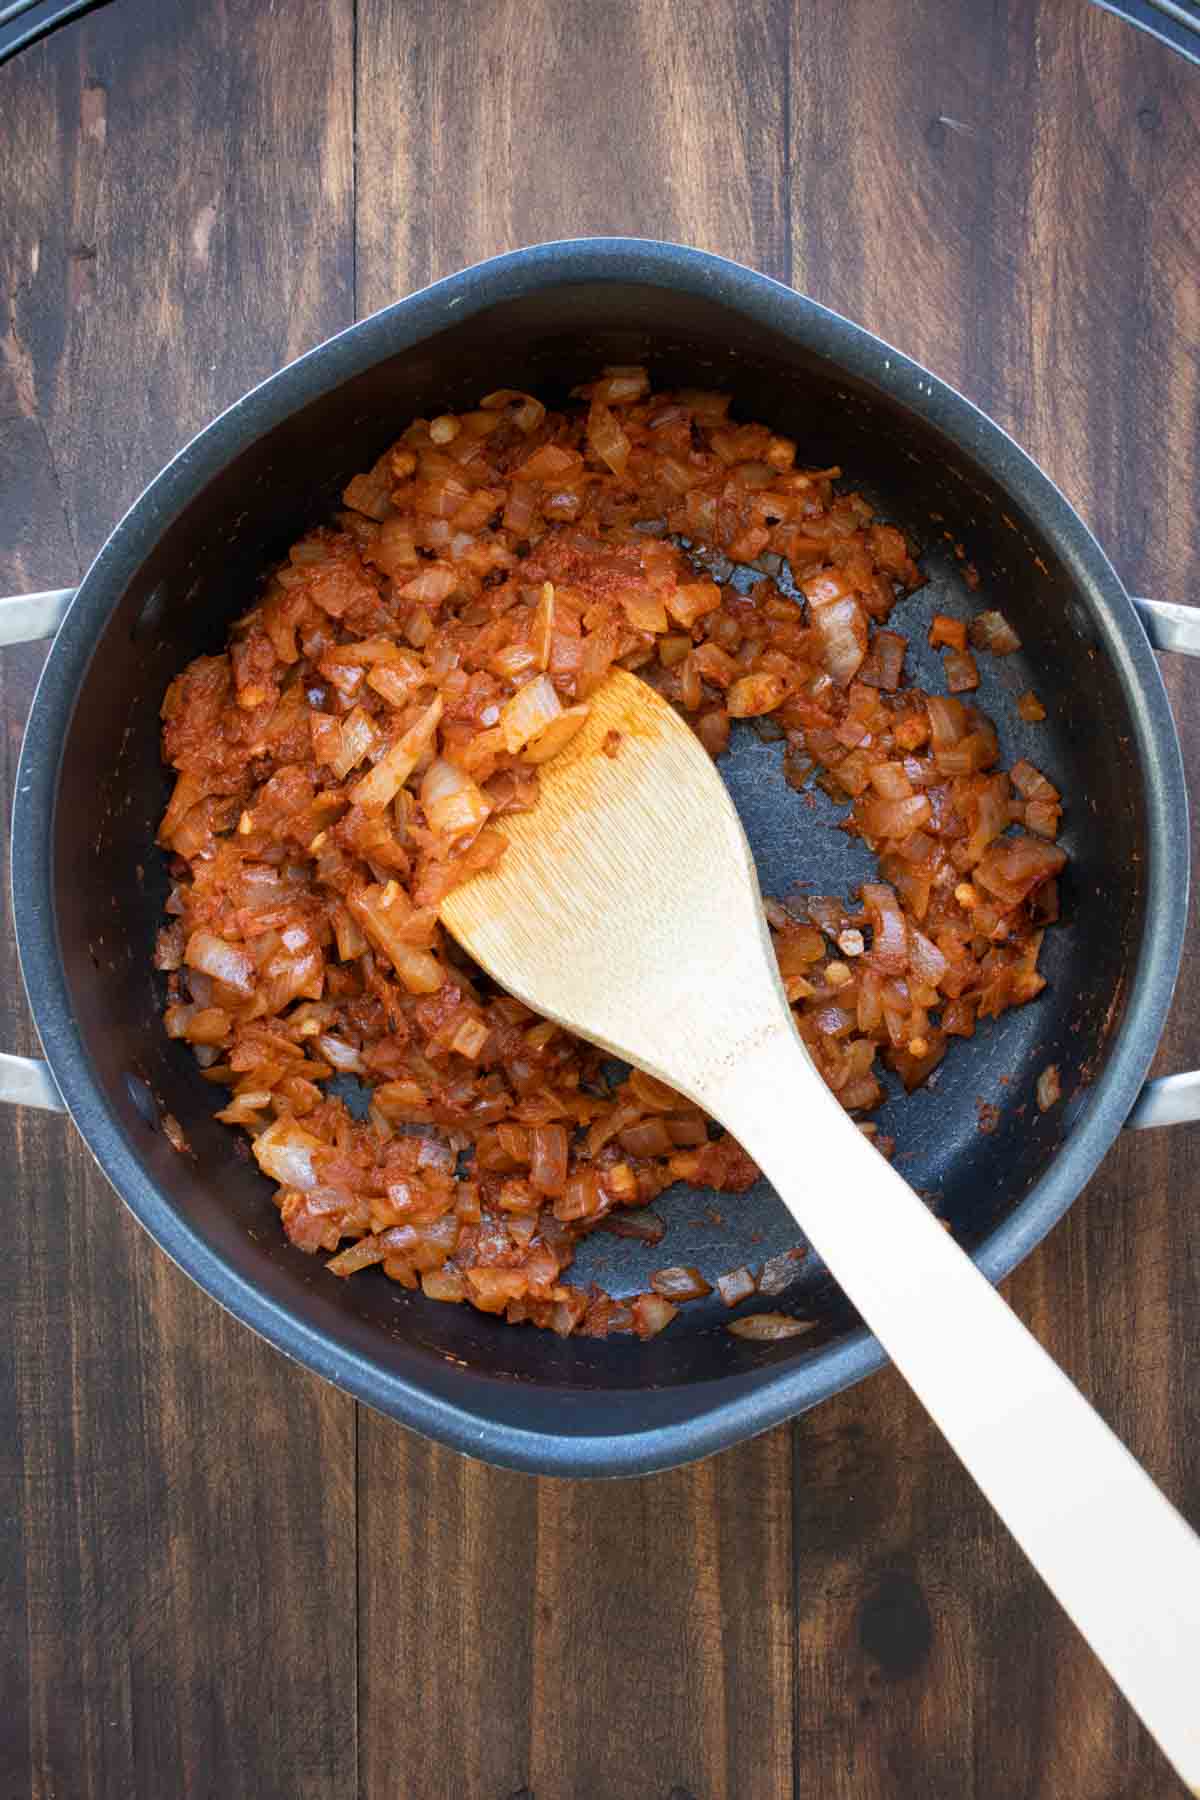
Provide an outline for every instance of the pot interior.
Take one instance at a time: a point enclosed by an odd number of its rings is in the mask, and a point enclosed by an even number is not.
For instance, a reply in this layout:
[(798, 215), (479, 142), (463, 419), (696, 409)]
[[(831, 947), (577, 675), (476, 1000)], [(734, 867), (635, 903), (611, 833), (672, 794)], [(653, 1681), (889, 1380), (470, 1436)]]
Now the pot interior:
[[(621, 1392), (715, 1382), (731, 1393), (799, 1360), (820, 1361), (857, 1326), (854, 1315), (818, 1264), (809, 1259), (778, 1303), (818, 1321), (807, 1337), (774, 1347), (742, 1344), (723, 1329), (729, 1315), (716, 1297), (685, 1307), (668, 1333), (651, 1343), (556, 1338), (405, 1292), (373, 1269), (342, 1283), (284, 1241), (269, 1191), (235, 1134), (212, 1120), (221, 1095), (201, 1080), (189, 1051), (163, 1037), (160, 984), (149, 963), (168, 880), (153, 835), (170, 786), (159, 761), (158, 707), (167, 682), (193, 655), (220, 650), (230, 620), (251, 603), (261, 573), (414, 416), (466, 407), (499, 384), (532, 390), (552, 404), (605, 363), (649, 363), (654, 383), (731, 389), (736, 413), (798, 439), (801, 461), (841, 469), (919, 544), (927, 585), (896, 609), (891, 625), (908, 636), (910, 680), (941, 692), (940, 655), (925, 644), (930, 614), (989, 603), (1004, 611), (1025, 645), (1010, 658), (982, 657), (978, 703), (999, 725), (1004, 763), (1028, 756), (1065, 794), (1063, 924), (1047, 933), (1041, 964), (1050, 984), (1041, 997), (955, 1044), (925, 1090), (886, 1103), (877, 1122), (897, 1140), (897, 1164), (967, 1247), (976, 1247), (1019, 1208), (1079, 1116), (1122, 1013), (1122, 979), (1142, 934), (1145, 807), (1126, 692), (1098, 641), (1090, 601), (1040, 530), (1005, 494), (999, 436), (975, 459), (862, 374), (852, 376), (774, 324), (748, 317), (719, 298), (633, 282), (574, 281), (562, 279), (472, 313), (344, 380), (325, 351), (334, 385), (255, 438), (256, 400), (218, 424), (225, 465), (123, 579), (124, 592), (81, 685), (63, 756), (54, 837), (57, 924), (77, 1021), (98, 1082), (150, 1176), (227, 1266), (325, 1335), (332, 1375), (343, 1350), (451, 1402), (527, 1418), (531, 1395), (561, 1397), (553, 1428), (584, 1430), (588, 1394), (611, 1396), (610, 1429), (623, 1430)], [(780, 749), (740, 727), (724, 766), (768, 894), (850, 892), (873, 871), (870, 854), (834, 826), (845, 809), (796, 794), (782, 781)], [(695, 1263), (710, 1279), (742, 1263), (759, 1264), (798, 1240), (792, 1223), (765, 1183), (743, 1198), (674, 1189), (657, 1202), (669, 1235), (653, 1250), (600, 1231), (584, 1247), (570, 1278), (626, 1293), (666, 1262)], [(1038, 1073), (1053, 1061), (1061, 1072), (1064, 1100), (1043, 1116), (1033, 1097)], [(155, 1124), (159, 1109), (181, 1122), (193, 1154), (177, 1156)], [(1023, 724), (1014, 702), (1032, 687), (1048, 709), (1044, 724)]]

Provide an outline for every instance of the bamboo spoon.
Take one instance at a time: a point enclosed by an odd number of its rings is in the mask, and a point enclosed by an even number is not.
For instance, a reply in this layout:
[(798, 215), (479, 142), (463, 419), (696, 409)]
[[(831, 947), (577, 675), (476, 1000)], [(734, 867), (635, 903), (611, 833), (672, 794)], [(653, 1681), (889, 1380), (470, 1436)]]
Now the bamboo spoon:
[(496, 868), (454, 889), (440, 909), (447, 928), (505, 989), (544, 1015), (672, 1085), (722, 1122), (748, 1150), (1009, 1528), (1193, 1792), (1200, 1783), (1200, 1701), (1193, 1658), (1200, 1618), (1200, 1540), (900, 1176), (878, 1155), (829, 1093), (796, 1033), (776, 969), (749, 847), (719, 774), (693, 733), (649, 686), (619, 671), (593, 695), (589, 717), (570, 744), (542, 769), (541, 799), (534, 811), (499, 821), (511, 847)]

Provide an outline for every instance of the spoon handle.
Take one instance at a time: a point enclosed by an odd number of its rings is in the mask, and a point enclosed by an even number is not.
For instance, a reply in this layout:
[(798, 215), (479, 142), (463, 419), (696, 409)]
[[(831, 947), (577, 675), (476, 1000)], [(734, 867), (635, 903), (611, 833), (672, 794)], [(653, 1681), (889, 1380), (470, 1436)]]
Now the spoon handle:
[(1032, 1562), (1193, 1793), (1200, 1792), (1200, 1686), (1196, 1676), (1200, 1640), (1200, 1539), (899, 1174), (870, 1146), (817, 1077), (790, 1023), (760, 1040), (713, 1088), (706, 1101), (760, 1165), (809, 1239)]

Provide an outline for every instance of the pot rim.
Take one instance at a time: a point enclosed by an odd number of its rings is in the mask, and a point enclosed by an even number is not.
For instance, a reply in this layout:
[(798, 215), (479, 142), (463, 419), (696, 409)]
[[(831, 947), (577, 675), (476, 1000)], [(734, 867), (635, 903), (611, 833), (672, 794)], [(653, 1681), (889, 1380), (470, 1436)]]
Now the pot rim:
[(177, 453), (119, 521), (87, 572), (47, 658), (22, 744), (13, 812), (12, 885), (17, 942), (31, 1010), (57, 1084), (81, 1135), (112, 1185), (162, 1249), (212, 1297), (279, 1349), (375, 1408), (464, 1453), (528, 1472), (565, 1475), (642, 1474), (694, 1460), (769, 1428), (872, 1373), (888, 1359), (866, 1329), (795, 1360), (731, 1379), (738, 1391), (689, 1413), (612, 1435), (523, 1430), (446, 1401), (313, 1327), (232, 1269), (151, 1177), (97, 1081), (73, 1018), (58, 933), (53, 838), (62, 754), (91, 654), (134, 573), (171, 524), (235, 453), (312, 400), (444, 327), (536, 288), (604, 281), (662, 287), (710, 297), (804, 344), (916, 412), (991, 473), (1046, 532), (1087, 604), (1100, 648), (1111, 658), (1128, 703), (1147, 820), (1146, 929), (1136, 953), (1126, 1006), (1103, 1069), (1050, 1168), (976, 1251), (973, 1259), (993, 1283), (1009, 1273), (1059, 1220), (1097, 1167), (1132, 1109), (1158, 1045), (1177, 976), (1188, 905), (1187, 797), (1179, 742), (1157, 663), (1128, 596), (1102, 549), (1067, 499), (1015, 441), (960, 393), (868, 331), (767, 276), (711, 253), (657, 240), (603, 237), (559, 240), (512, 251), (445, 278), (348, 327), (265, 380), (220, 414)]

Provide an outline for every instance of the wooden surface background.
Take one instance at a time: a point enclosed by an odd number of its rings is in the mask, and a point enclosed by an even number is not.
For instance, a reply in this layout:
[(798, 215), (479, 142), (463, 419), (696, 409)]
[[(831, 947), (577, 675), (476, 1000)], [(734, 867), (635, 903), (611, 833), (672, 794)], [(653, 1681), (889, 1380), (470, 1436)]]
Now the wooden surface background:
[[(1132, 589), (1184, 601), (1196, 594), (1200, 315), (1200, 74), (1082, 0), (138, 0), (119, 0), (0, 69), (0, 583), (6, 591), (70, 583), (167, 454), (248, 385), (356, 317), (481, 256), (540, 238), (618, 231), (686, 240), (749, 262), (860, 320), (958, 385), (1026, 443), (1090, 521)], [(492, 1472), (431, 1447), (284, 1362), (193, 1288), (139, 1232), (61, 1119), (0, 1114), (0, 1194), (11, 1221), (0, 1276), (0, 1796), (47, 1799), (768, 1800), (1168, 1800), (1171, 1775), (895, 1378), (888, 1373), (761, 1440), (679, 1474), (608, 1485), (552, 1483)], [(1194, 1522), (1200, 1519), (1200, 1132), (1194, 1127), (1121, 1142), (1064, 1224), (1008, 1285), (1013, 1303)], [(4, 814), (40, 651), (0, 659)], [(1164, 1070), (1200, 1061), (1200, 976), (1188, 964), (1161, 1058)], [(0, 1046), (34, 1050), (8, 936), (0, 944)], [(1200, 667), (1166, 670), (1189, 762), (1200, 770)]]

